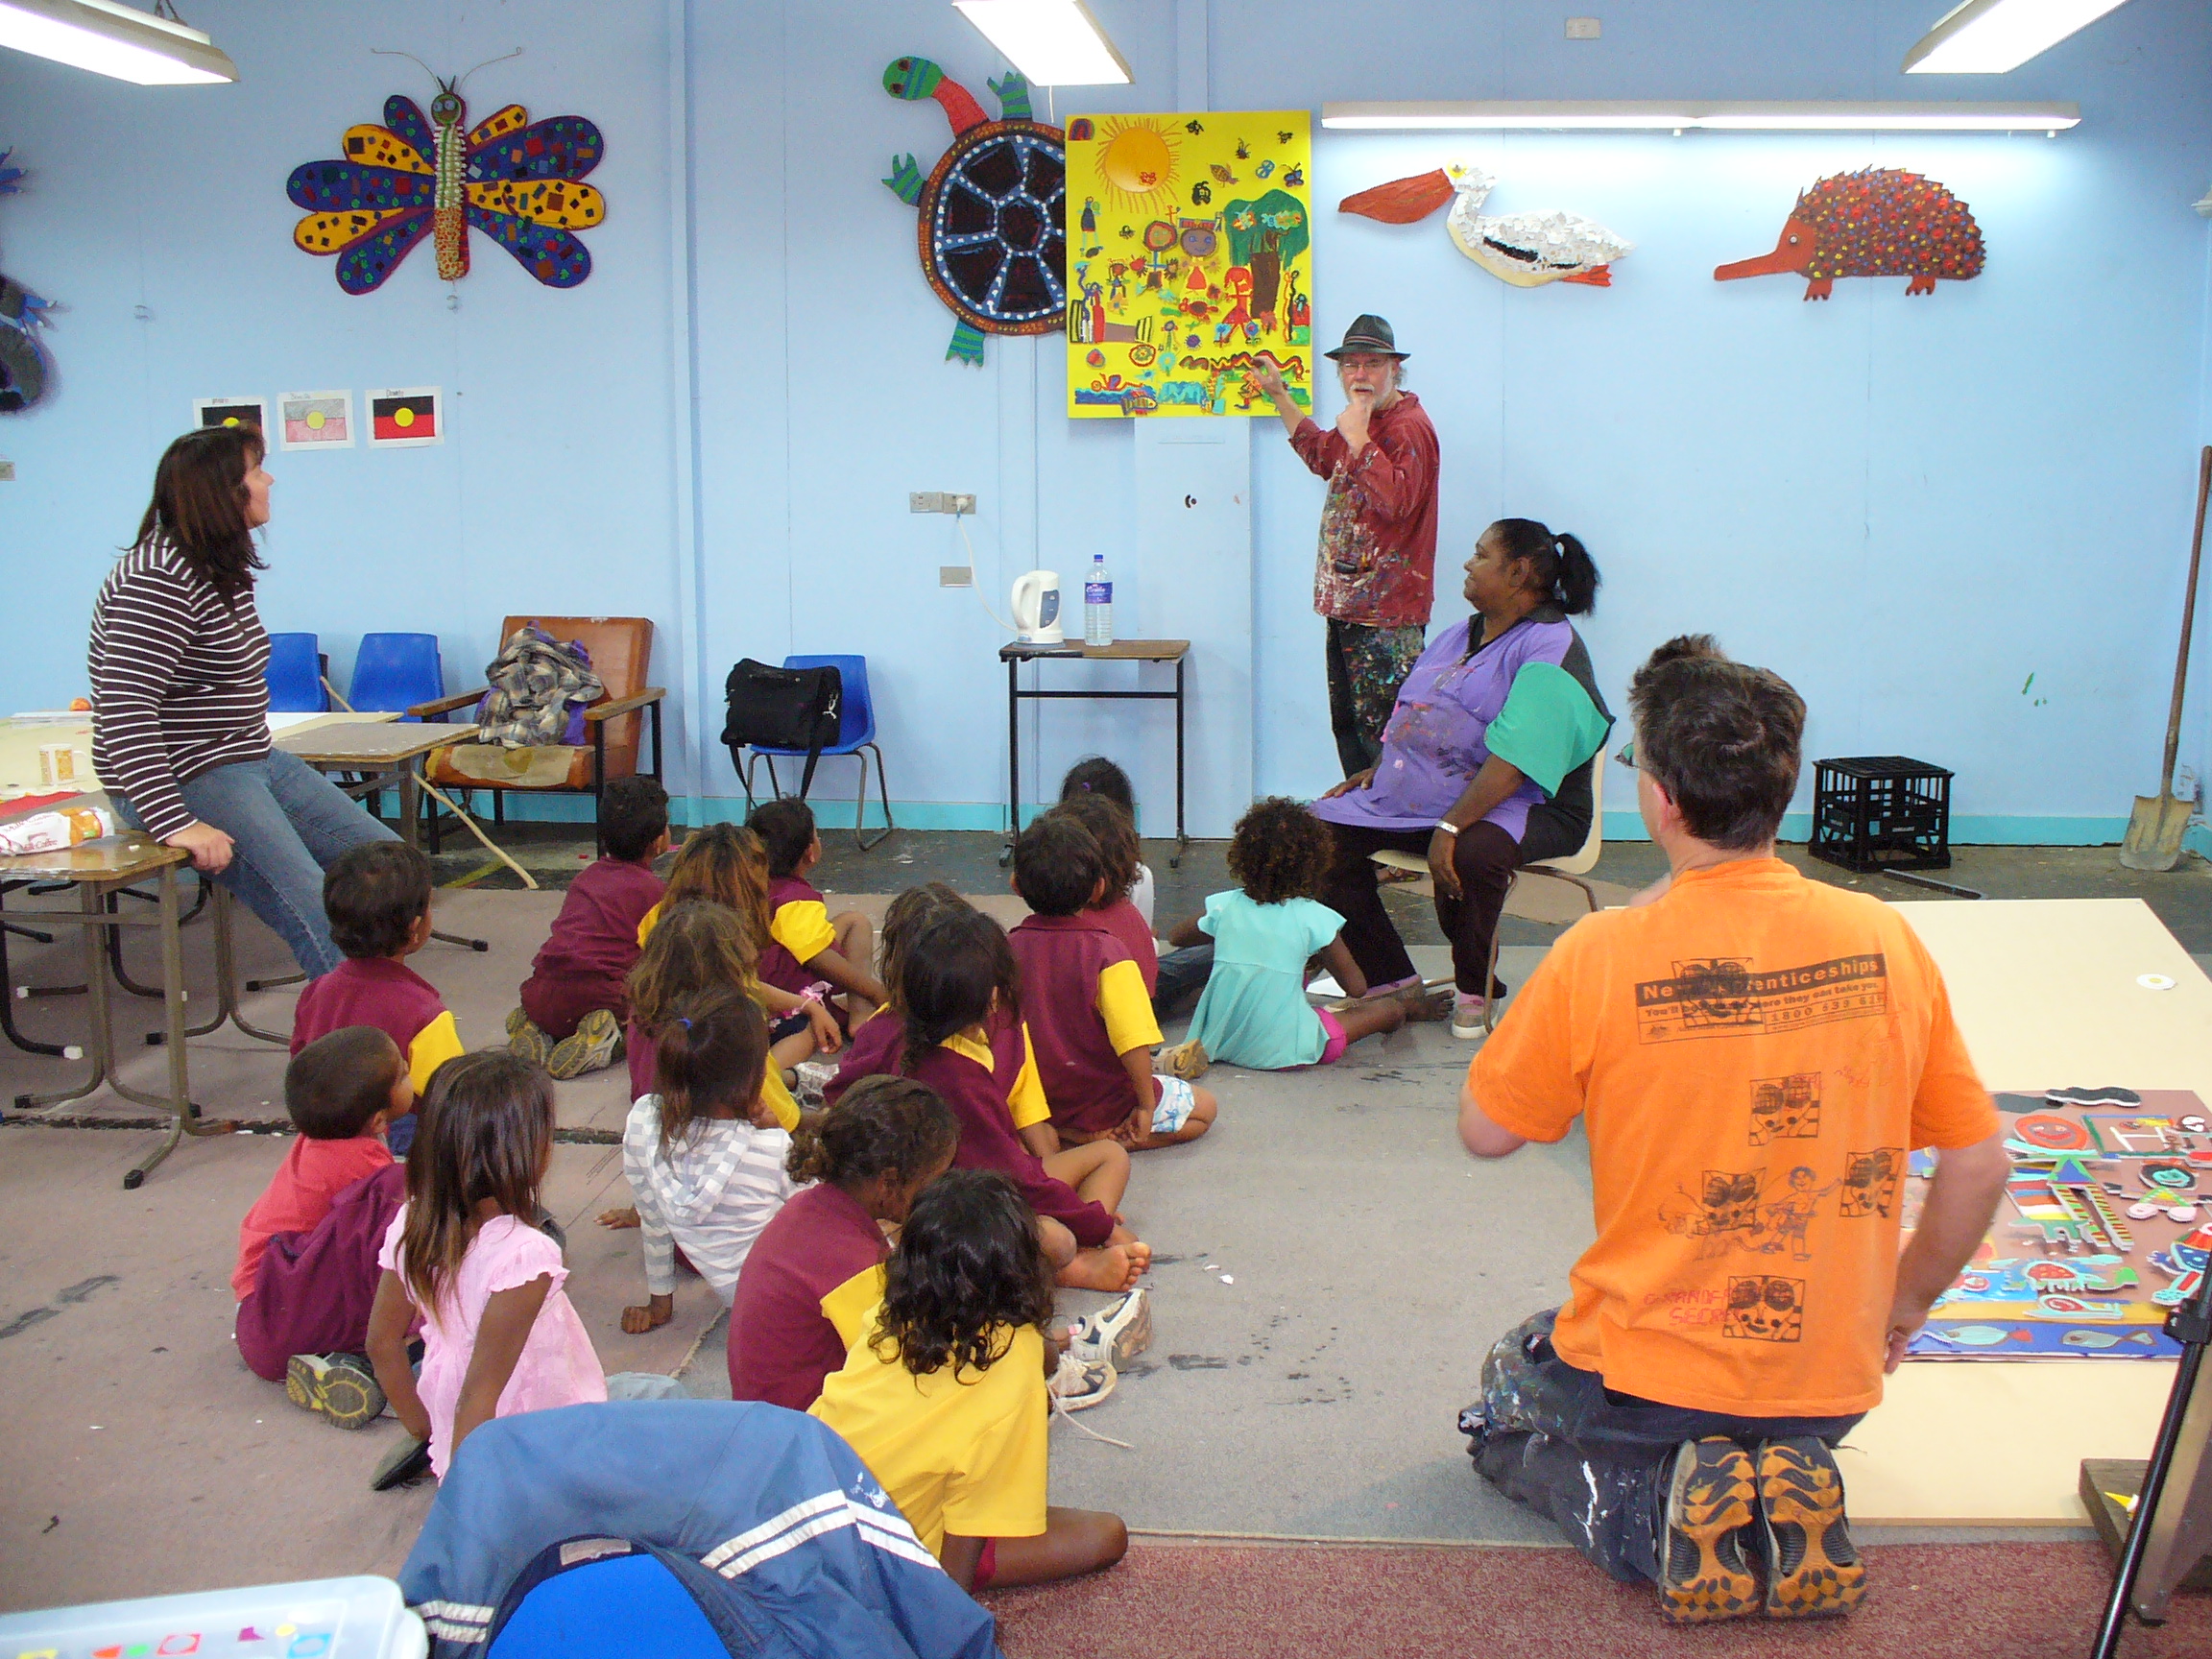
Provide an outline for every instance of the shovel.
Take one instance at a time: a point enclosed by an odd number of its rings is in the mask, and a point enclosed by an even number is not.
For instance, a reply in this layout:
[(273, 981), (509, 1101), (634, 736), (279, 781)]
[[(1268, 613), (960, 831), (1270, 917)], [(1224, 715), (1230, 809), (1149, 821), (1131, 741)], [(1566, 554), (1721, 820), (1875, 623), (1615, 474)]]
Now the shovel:
[(2128, 869), (2152, 872), (2171, 871), (2180, 859), (2182, 839), (2193, 812), (2193, 803), (2176, 800), (2173, 790), (2208, 494), (2212, 494), (2212, 445), (2201, 453), (2198, 504), (2180, 634), (2180, 641), (2166, 737), (2160, 791), (2156, 797), (2136, 797), (2120, 855), (2121, 864)]

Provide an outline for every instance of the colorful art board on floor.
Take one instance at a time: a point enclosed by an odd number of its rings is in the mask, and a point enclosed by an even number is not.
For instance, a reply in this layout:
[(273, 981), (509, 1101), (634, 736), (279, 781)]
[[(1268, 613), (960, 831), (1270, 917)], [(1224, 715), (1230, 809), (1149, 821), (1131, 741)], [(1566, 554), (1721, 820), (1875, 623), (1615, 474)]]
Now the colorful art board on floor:
[(1310, 126), (1306, 111), (1077, 115), (1066, 127), (1069, 394), (1071, 418), (1272, 414), (1256, 375), (1262, 363), (1276, 367), (1295, 401), (1310, 406), (1313, 376)]
[[(2212, 1258), (2212, 1112), (2191, 1092), (2086, 1088), (1996, 1096), (2014, 1168), (1988, 1238), (1909, 1348), (1909, 1357), (1922, 1359), (2173, 1358), (2181, 1349), (2161, 1330), (2166, 1310), (2191, 1293)], [(1908, 1179), (1906, 1224), (1915, 1219), (1935, 1160), (1916, 1152)]]

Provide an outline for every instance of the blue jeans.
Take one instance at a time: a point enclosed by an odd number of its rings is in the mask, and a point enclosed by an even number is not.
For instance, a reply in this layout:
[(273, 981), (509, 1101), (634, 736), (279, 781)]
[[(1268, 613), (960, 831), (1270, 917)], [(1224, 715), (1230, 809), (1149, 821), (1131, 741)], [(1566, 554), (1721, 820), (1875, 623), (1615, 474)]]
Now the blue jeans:
[(1165, 1020), (1173, 1016), (1182, 1004), (1194, 998), (1203, 989), (1211, 974), (1215, 948), (1212, 940), (1199, 945), (1172, 950), (1160, 957), (1153, 1004), (1155, 1020)]
[[(180, 785), (180, 797), (197, 819), (230, 835), (234, 844), (231, 864), (216, 878), (284, 939), (301, 969), (312, 978), (329, 972), (345, 959), (331, 940), (322, 894), (324, 869), (351, 846), (399, 837), (319, 772), (292, 755), (274, 749), (266, 758), (220, 765)], [(142, 828), (127, 797), (112, 795), (118, 813), (133, 827)]]

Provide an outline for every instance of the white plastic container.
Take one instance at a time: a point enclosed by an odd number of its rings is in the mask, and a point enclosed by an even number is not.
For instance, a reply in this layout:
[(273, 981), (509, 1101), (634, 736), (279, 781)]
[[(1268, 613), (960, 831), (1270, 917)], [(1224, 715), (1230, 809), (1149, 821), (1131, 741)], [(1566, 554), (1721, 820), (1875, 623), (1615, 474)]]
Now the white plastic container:
[(392, 1579), (363, 1575), (132, 1599), (0, 1616), (0, 1652), (76, 1659), (88, 1655), (198, 1655), (200, 1659), (423, 1659), (428, 1650), (427, 1632)]

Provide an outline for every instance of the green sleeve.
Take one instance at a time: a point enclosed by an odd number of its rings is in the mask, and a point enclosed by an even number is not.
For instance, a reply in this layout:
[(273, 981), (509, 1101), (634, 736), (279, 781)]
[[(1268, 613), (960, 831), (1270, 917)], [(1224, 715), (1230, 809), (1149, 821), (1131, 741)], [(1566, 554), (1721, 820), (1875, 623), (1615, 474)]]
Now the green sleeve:
[(1556, 664), (1530, 661), (1518, 670), (1503, 707), (1488, 728), (1483, 740), (1490, 753), (1515, 766), (1550, 795), (1554, 795), (1566, 775), (1591, 758), (1600, 749), (1610, 726), (1580, 683)]

